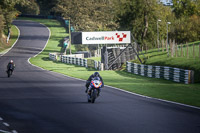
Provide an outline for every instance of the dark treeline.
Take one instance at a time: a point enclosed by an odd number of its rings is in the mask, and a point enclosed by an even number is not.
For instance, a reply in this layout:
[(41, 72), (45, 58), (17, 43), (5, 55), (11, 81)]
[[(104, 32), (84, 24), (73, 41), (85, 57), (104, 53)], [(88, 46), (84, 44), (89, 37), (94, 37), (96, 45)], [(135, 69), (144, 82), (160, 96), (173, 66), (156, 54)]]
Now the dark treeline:
[(11, 29), (11, 24), (14, 19), (21, 13), (31, 14), (38, 15), (39, 13), (39, 7), (36, 1), (34, 0), (0, 0), (0, 45), (6, 44), (5, 43), (5, 39), (9, 32), (10, 27)]
[(70, 19), (72, 23), (74, 28), (78, 31), (87, 31), (120, 30), (130, 30), (136, 38), (141, 45), (148, 45), (149, 48), (156, 47), (158, 32), (159, 30), (159, 40), (167, 39), (167, 22), (172, 22), (168, 27), (169, 39), (175, 39), (177, 43), (182, 43), (200, 40), (200, 0), (173, 0), (173, 6), (165, 6), (157, 0), (0, 0), (0, 37), (2, 37), (2, 34), (6, 34), (9, 28), (12, 21), (16, 16), (16, 15), (21, 13), (25, 14), (38, 15), (54, 15), (63, 17), (66, 19)]

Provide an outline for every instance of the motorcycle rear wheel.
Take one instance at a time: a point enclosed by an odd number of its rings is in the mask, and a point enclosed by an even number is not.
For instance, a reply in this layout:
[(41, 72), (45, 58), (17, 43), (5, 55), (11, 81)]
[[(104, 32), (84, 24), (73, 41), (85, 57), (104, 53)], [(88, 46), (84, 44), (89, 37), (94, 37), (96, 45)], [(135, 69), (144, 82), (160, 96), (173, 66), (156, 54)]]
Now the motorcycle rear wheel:
[(9, 70), (7, 72), (9, 78), (11, 75), (11, 70)]

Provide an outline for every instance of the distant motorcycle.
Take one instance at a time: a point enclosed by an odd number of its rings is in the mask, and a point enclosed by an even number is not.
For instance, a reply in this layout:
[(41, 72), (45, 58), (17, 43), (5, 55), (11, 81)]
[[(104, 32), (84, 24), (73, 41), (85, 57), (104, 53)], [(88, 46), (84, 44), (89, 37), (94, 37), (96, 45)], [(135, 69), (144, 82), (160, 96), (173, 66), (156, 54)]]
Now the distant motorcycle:
[(10, 60), (10, 61), (7, 66), (7, 71), (6, 71), (8, 75), (9, 78), (12, 74), (14, 70), (15, 66), (14, 62), (12, 61), (14, 60)]
[(98, 96), (97, 97), (98, 91), (100, 91), (101, 86), (102, 88), (102, 83), (99, 77), (95, 77), (91, 82), (89, 88), (89, 90), (87, 94), (88, 100), (88, 102), (94, 103), (95, 101)]
[(12, 75), (13, 69), (9, 68), (7, 71), (8, 77), (10, 77)]

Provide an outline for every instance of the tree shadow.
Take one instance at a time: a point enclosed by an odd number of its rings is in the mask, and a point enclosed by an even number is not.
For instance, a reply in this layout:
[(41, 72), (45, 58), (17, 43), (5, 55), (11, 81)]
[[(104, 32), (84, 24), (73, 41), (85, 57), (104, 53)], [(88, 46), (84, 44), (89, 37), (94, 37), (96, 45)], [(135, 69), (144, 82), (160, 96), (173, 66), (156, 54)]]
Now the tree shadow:
[(166, 55), (168, 53), (166, 52), (162, 53), (149, 56), (150, 58), (158, 56)]

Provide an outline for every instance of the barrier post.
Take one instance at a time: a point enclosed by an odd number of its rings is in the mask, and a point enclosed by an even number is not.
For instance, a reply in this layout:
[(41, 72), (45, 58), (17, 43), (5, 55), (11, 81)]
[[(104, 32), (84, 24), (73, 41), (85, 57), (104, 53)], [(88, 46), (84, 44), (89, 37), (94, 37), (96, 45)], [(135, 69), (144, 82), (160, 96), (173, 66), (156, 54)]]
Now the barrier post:
[(189, 58), (189, 53), (188, 44), (186, 44), (187, 46), (187, 58)]
[(200, 57), (200, 43), (199, 45), (199, 59)]
[(195, 46), (193, 42), (193, 58), (195, 58)]
[(181, 44), (181, 57), (183, 57), (183, 44)]

